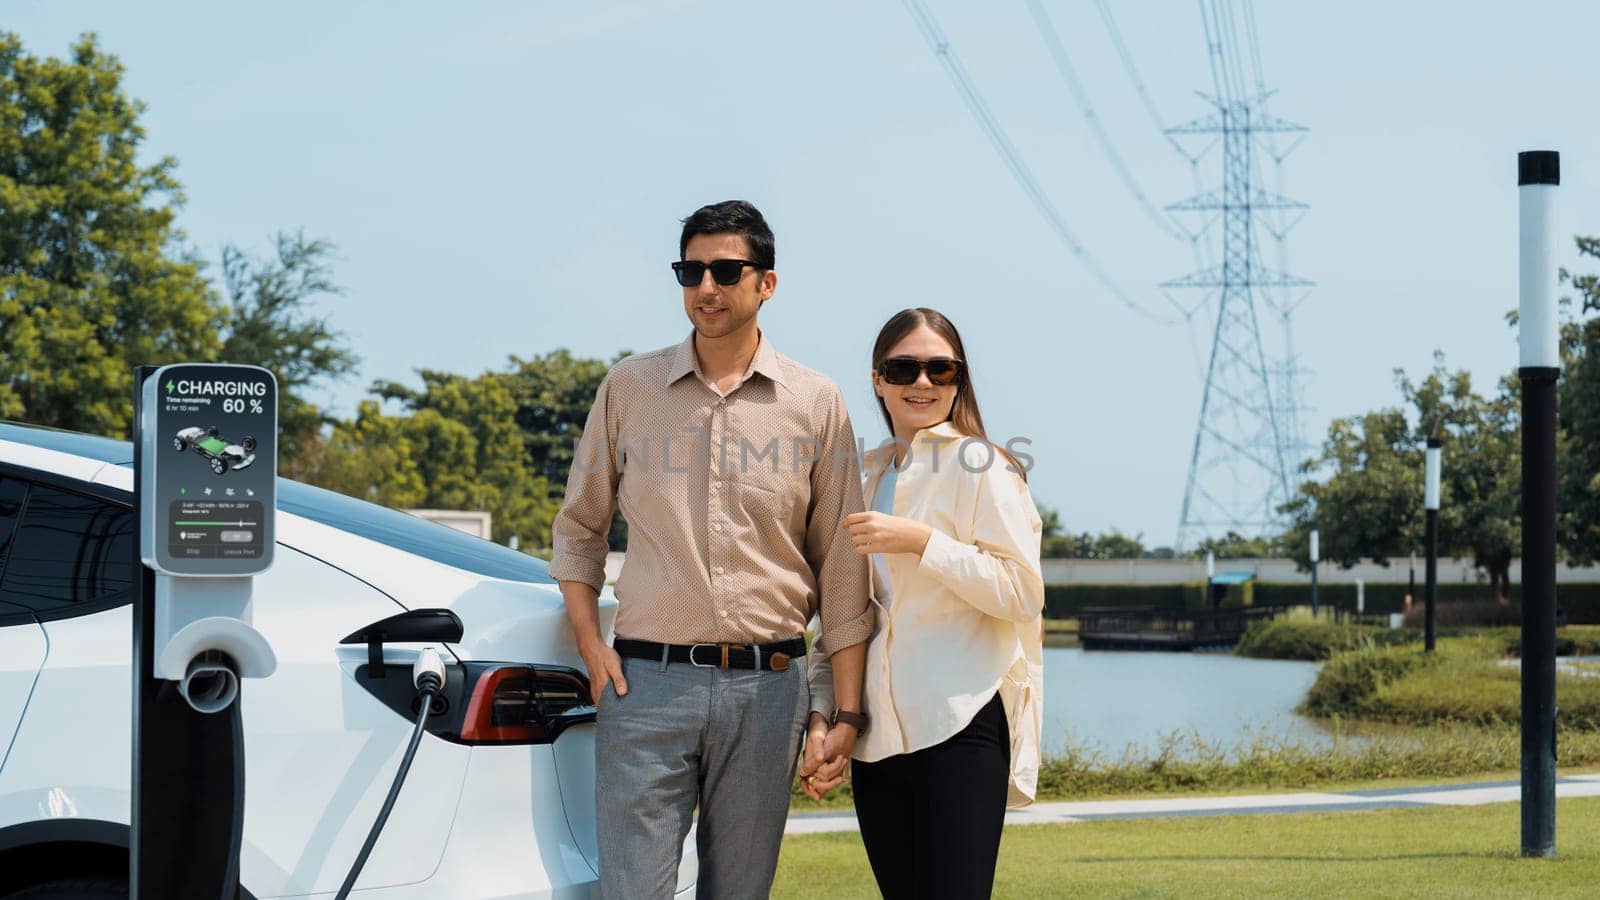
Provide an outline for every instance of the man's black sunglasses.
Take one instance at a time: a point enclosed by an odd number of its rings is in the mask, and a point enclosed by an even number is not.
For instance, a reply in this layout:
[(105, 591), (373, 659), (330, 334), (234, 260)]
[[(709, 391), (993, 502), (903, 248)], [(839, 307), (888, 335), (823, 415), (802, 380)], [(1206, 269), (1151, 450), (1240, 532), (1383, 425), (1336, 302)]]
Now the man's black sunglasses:
[(705, 271), (709, 269), (715, 282), (719, 285), (730, 286), (737, 284), (742, 277), (742, 271), (744, 267), (763, 268), (760, 264), (751, 261), (738, 259), (721, 259), (708, 263), (693, 261), (678, 261), (671, 264), (680, 285), (684, 287), (696, 287), (702, 282)]
[(947, 386), (960, 383), (963, 375), (963, 361), (956, 359), (938, 357), (925, 360), (920, 360), (914, 357), (900, 356), (886, 359), (878, 366), (878, 374), (889, 384), (899, 386), (911, 385), (917, 381), (921, 372), (925, 369), (930, 382), (937, 386)]

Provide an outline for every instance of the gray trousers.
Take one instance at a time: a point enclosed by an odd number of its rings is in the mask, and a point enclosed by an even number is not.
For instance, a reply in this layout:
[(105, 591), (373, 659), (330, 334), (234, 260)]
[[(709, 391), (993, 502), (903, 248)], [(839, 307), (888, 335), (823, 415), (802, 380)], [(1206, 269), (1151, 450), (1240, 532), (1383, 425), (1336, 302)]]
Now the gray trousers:
[(623, 658), (623, 669), (630, 691), (620, 698), (609, 684), (599, 701), (596, 730), (596, 808), (602, 896), (625, 900), (671, 897), (675, 888), (681, 852), (697, 804), (698, 898), (764, 898), (769, 894), (788, 813), (792, 780), (809, 708), (809, 692), (803, 657), (784, 672), (699, 668), (687, 664)]

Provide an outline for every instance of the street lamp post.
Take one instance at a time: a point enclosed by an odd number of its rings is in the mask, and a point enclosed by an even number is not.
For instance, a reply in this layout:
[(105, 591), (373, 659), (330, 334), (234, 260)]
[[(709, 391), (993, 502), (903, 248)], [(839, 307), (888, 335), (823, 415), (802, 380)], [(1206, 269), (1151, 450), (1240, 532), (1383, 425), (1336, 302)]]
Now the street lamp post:
[(1556, 396), (1560, 366), (1557, 319), (1556, 198), (1559, 185), (1559, 155), (1554, 151), (1526, 151), (1518, 156), (1519, 214), (1519, 339), (1522, 416), (1522, 529), (1521, 810), (1522, 856), (1547, 857), (1555, 855), (1555, 674), (1556, 462)]
[(1410, 606), (1415, 600), (1416, 592), (1415, 551), (1410, 552), (1409, 563), (1409, 570), (1408, 589), (1406, 597), (1406, 607), (1409, 611)]
[(1215, 559), (1213, 551), (1208, 551), (1206, 555), (1206, 609), (1214, 609), (1216, 605), (1213, 582), (1215, 574)]
[(1425, 499), (1426, 519), (1425, 542), (1425, 649), (1429, 654), (1435, 651), (1437, 624), (1436, 620), (1437, 592), (1438, 520), (1440, 504), (1440, 460), (1442, 441), (1436, 437), (1429, 437), (1425, 454)]
[(1314, 528), (1310, 531), (1309, 538), (1310, 586), (1311, 607), (1314, 619), (1318, 616), (1318, 574), (1319, 552), (1319, 531)]

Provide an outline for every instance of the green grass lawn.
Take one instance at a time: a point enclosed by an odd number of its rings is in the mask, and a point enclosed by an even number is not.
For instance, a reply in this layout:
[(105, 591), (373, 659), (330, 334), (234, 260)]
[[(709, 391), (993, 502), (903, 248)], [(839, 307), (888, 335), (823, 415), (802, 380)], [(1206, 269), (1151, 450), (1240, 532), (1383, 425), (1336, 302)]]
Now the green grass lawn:
[[(1600, 893), (1600, 798), (1558, 800), (1556, 860), (1521, 860), (1518, 803), (1457, 808), (1149, 820), (1123, 820), (1007, 828), (1000, 856), (994, 896), (1024, 898), (1075, 896), (1152, 897), (1586, 897)], [(788, 837), (784, 842), (773, 897), (873, 897), (878, 896), (857, 833)]]

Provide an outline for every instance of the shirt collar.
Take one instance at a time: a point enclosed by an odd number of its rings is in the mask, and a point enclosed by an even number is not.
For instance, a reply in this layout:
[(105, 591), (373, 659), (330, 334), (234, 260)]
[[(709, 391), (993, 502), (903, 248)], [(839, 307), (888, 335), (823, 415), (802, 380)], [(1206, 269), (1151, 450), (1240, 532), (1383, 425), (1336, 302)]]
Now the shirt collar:
[[(953, 422), (948, 420), (942, 423), (919, 430), (914, 434), (911, 442), (914, 448), (920, 444), (931, 441), (936, 441), (942, 444), (952, 440), (959, 440), (969, 437), (957, 429)], [(870, 476), (880, 469), (889, 467), (894, 456), (895, 449), (893, 445), (868, 450), (864, 458), (863, 472)], [(913, 461), (916, 457), (916, 452), (913, 448)]]
[(948, 439), (953, 438), (962, 438), (966, 436), (958, 430), (951, 420), (946, 421), (924, 429), (920, 429), (913, 437), (913, 443), (934, 438)]
[[(758, 346), (745, 377), (758, 373), (778, 384), (784, 384), (782, 364), (779, 355), (765, 335), (760, 332)], [(667, 374), (667, 385), (673, 384), (686, 375), (693, 373), (705, 381), (694, 348), (695, 334), (692, 330), (687, 339), (675, 347)]]

